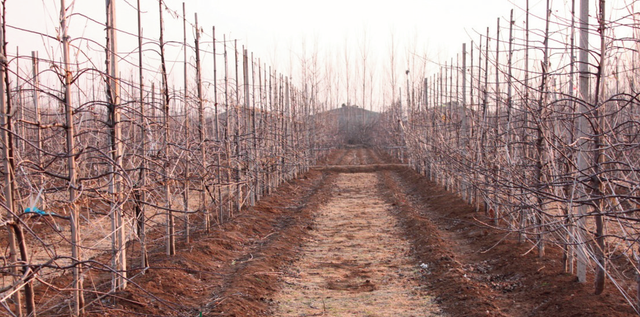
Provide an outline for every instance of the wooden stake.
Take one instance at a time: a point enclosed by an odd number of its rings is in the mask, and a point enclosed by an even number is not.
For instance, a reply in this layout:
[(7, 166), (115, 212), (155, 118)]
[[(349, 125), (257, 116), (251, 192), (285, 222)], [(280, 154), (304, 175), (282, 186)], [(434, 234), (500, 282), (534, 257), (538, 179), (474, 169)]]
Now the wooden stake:
[[(248, 54), (246, 49), (242, 49), (242, 54), (243, 86), (244, 108), (241, 114), (245, 116), (244, 125), (244, 130), (243, 135), (249, 135), (249, 130), (251, 126), (250, 121), (252, 112), (251, 107), (249, 83), (249, 75)], [(252, 191), (251, 187), (252, 183), (250, 180), (250, 171), (252, 171), (251, 164), (251, 147), (247, 144), (245, 144), (244, 149), (246, 152), (244, 155), (244, 168), (248, 169), (248, 172), (244, 174), (246, 174), (247, 181), (246, 186), (246, 197), (252, 197)], [(244, 201), (245, 194), (241, 200)], [(246, 140), (245, 143), (249, 143)]]
[[(569, 228), (566, 237), (566, 244), (563, 248), (564, 254), (563, 258), (564, 264), (564, 272), (574, 274), (575, 248), (571, 243), (572, 238), (575, 234), (575, 229), (573, 226), (569, 226), (572, 221), (573, 213), (573, 207), (571, 203), (566, 203), (565, 210), (566, 210), (565, 221), (565, 225)], [(569, 53), (570, 57), (569, 84), (570, 108), (573, 113), (577, 113), (575, 98), (575, 87), (574, 83), (575, 77), (575, 65), (576, 61), (575, 52), (575, 0), (572, 0), (571, 5), (571, 17), (570, 40), (570, 49)], [(571, 175), (575, 173), (575, 167), (571, 161), (571, 163), (567, 162), (565, 165), (565, 171), (567, 175)], [(576, 123), (575, 119), (571, 121), (572, 127), (569, 139), (572, 142), (575, 138)], [(572, 191), (572, 185), (568, 183), (565, 187), (565, 195), (568, 196)], [(572, 151), (572, 158), (576, 153)]]
[(223, 35), (224, 53), (225, 75), (224, 81), (225, 83), (224, 87), (225, 101), (225, 132), (224, 136), (225, 144), (225, 152), (226, 166), (225, 170), (226, 190), (227, 202), (228, 200), (227, 209), (228, 219), (230, 219), (232, 215), (232, 206), (231, 166), (231, 126), (229, 102), (229, 86), (228, 63), (226, 36)]
[[(589, 23), (589, 0), (580, 0), (580, 10), (579, 27), (580, 35), (578, 59), (579, 83), (579, 95), (581, 100), (578, 121), (578, 129), (576, 137), (577, 140), (586, 140), (588, 136), (589, 123), (586, 117), (589, 111), (588, 105), (590, 102), (589, 83), (590, 79), (589, 68)], [(578, 219), (576, 223), (577, 228), (576, 232), (577, 256), (577, 271), (578, 281), (582, 283), (586, 282), (587, 263), (588, 259), (585, 250), (586, 236), (586, 226), (584, 217), (589, 211), (589, 207), (585, 205), (581, 205), (578, 209)], [(588, 167), (588, 160), (589, 146), (586, 141), (582, 141), (578, 144), (580, 149), (577, 155), (577, 170), (576, 177), (582, 177), (582, 175)]]
[(511, 144), (510, 140), (511, 138), (512, 104), (512, 83), (513, 79), (512, 72), (513, 45), (513, 26), (515, 22), (513, 19), (513, 8), (510, 13), (508, 52), (507, 65), (508, 63), (507, 86), (507, 123), (505, 135), (505, 140), (507, 143), (506, 150), (506, 154), (509, 162), (511, 160)]
[[(43, 170), (42, 163), (42, 152), (43, 148), (42, 139), (41, 118), (40, 99), (40, 93), (39, 70), (39, 59), (37, 51), (32, 51), (32, 61), (33, 83), (33, 99), (36, 123), (37, 123), (36, 143), (37, 147), (36, 154), (36, 162), (41, 172)], [(44, 173), (39, 173), (39, 186), (44, 186)]]
[(467, 54), (466, 43), (463, 43), (462, 50), (462, 69), (461, 67), (462, 75), (462, 93), (461, 116), (461, 123), (460, 132), (462, 136), (462, 149), (466, 148), (467, 140), (468, 139), (467, 124), (466, 110), (467, 104), (466, 94), (467, 84), (467, 70), (466, 66)]
[(222, 186), (222, 181), (223, 179), (221, 166), (222, 162), (221, 158), (222, 144), (220, 137), (220, 130), (218, 96), (217, 73), (217, 63), (216, 46), (215, 27), (212, 28), (213, 36), (212, 34), (213, 44), (213, 59), (214, 93), (214, 109), (215, 131), (216, 144), (218, 147), (216, 150), (216, 168), (218, 209), (218, 224), (221, 225), (223, 221), (223, 209)]
[(205, 120), (202, 84), (202, 78), (200, 54), (200, 32), (197, 13), (194, 14), (195, 20), (195, 46), (196, 68), (196, 83), (198, 108), (199, 122), (198, 127), (201, 159), (202, 163), (202, 171), (200, 188), (201, 192), (200, 198), (201, 202), (201, 206), (200, 209), (203, 214), (205, 231), (209, 232), (210, 226), (210, 217), (208, 209), (207, 211), (206, 180), (206, 175), (209, 175), (207, 161), (205, 139), (206, 132), (205, 129)]
[(183, 193), (183, 207), (184, 231), (183, 236), (186, 243), (189, 243), (190, 239), (189, 203), (190, 185), (190, 175), (189, 171), (190, 167), (191, 152), (190, 147), (190, 135), (189, 130), (190, 122), (189, 118), (188, 85), (187, 41), (186, 28), (186, 13), (185, 2), (182, 3), (183, 15), (183, 68), (184, 92), (183, 101), (185, 120), (184, 118), (185, 140), (185, 147), (186, 151), (182, 160), (184, 163), (184, 171), (183, 178), (184, 176)]
[(237, 40), (234, 40), (235, 71), (235, 106), (234, 104), (235, 112), (235, 127), (234, 131), (235, 151), (235, 198), (235, 207), (234, 211), (239, 212), (242, 207), (242, 187), (241, 160), (241, 155), (242, 151), (240, 138), (241, 134), (241, 125), (242, 121), (241, 117), (245, 111), (241, 111), (239, 80), (239, 57), (238, 53)]
[(258, 167), (260, 162), (258, 150), (257, 129), (256, 116), (257, 114), (255, 82), (255, 63), (253, 53), (251, 53), (251, 75), (252, 103), (252, 113), (251, 118), (252, 134), (253, 156), (250, 161), (252, 165), (253, 179), (252, 185), (253, 187), (251, 201), (251, 206), (255, 205), (259, 198), (259, 171)]
[(121, 290), (125, 289), (127, 284), (126, 261), (126, 238), (121, 203), (121, 178), (116, 170), (122, 168), (123, 164), (123, 156), (120, 116), (120, 85), (117, 58), (117, 41), (115, 7), (115, 0), (106, 0), (107, 24), (107, 42), (106, 49), (108, 81), (107, 89), (108, 109), (108, 123), (110, 131), (110, 151), (112, 164), (109, 165), (109, 171), (111, 175), (111, 181), (109, 184), (109, 190), (111, 197), (111, 210), (112, 248), (113, 256), (112, 265), (114, 270), (114, 274), (112, 280), (112, 290)]
[(148, 265), (146, 242), (145, 213), (146, 191), (146, 164), (148, 147), (147, 140), (147, 128), (145, 112), (144, 93), (144, 88), (143, 67), (142, 60), (143, 56), (142, 43), (142, 30), (141, 15), (140, 0), (137, 0), (138, 34), (138, 51), (139, 73), (139, 88), (140, 116), (141, 152), (141, 162), (139, 168), (138, 188), (135, 193), (136, 197), (136, 217), (138, 236), (140, 243), (141, 252), (140, 261), (141, 268), (143, 268), (143, 275)]
[[(522, 147), (522, 156), (526, 159), (529, 155), (529, 118), (530, 114), (529, 105), (529, 35), (529, 0), (526, 0), (525, 37), (524, 80), (524, 100), (522, 106), (524, 110), (524, 119), (522, 131), (523, 144)], [(520, 206), (520, 228), (518, 237), (518, 241), (521, 243), (525, 241), (525, 229), (527, 222), (527, 218), (528, 212), (525, 208), (525, 206)], [(524, 195), (525, 188), (520, 190)], [(528, 198), (525, 198), (525, 205)]]
[[(497, 18), (496, 43), (495, 77), (495, 112), (493, 148), (493, 154), (496, 158), (499, 152), (500, 134), (501, 136), (500, 127), (500, 116), (501, 100), (500, 93), (501, 95), (499, 76), (500, 72), (499, 67), (500, 45), (500, 18)], [(498, 226), (502, 211), (500, 205), (496, 203), (493, 207), (494, 211), (494, 225)], [(499, 179), (501, 170), (499, 169), (497, 164), (492, 163), (492, 174), (495, 179)], [(496, 184), (493, 182), (494, 201), (498, 201), (497, 193), (498, 189)]]

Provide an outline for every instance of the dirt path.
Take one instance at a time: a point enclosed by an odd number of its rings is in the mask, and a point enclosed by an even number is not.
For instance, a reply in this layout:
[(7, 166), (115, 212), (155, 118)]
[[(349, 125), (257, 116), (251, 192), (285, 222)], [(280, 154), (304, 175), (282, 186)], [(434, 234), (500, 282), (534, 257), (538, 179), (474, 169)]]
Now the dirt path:
[[(426, 292), (415, 281), (421, 269), (410, 260), (408, 253), (411, 245), (401, 237), (400, 229), (392, 212), (394, 208), (382, 198), (377, 173), (338, 174), (329, 202), (317, 211), (315, 223), (298, 261), (289, 269), (284, 278), (285, 287), (274, 299), (278, 306), (275, 316), (311, 316), (315, 315), (338, 316), (431, 316), (438, 315), (438, 309)], [(363, 158), (359, 154), (352, 163), (361, 163)]]
[[(464, 201), (382, 153), (364, 147), (335, 150), (313, 170), (292, 181), (284, 183), (270, 196), (237, 214), (235, 218), (209, 233), (198, 232), (191, 243), (178, 242), (176, 256), (166, 257), (163, 248), (150, 249), (150, 266), (143, 275), (132, 269), (132, 285), (107, 300), (88, 295), (87, 316), (367, 316), (428, 316), (445, 314), (449, 316), (617, 316), (624, 317), (637, 315), (614, 287), (608, 286), (603, 295), (593, 295), (591, 285), (577, 283), (574, 277), (562, 272), (562, 255), (557, 248), (549, 247), (547, 256), (541, 259), (529, 250), (532, 245), (517, 242), (514, 235), (482, 226), (487, 219)], [(109, 291), (110, 274), (100, 273), (86, 278), (99, 294)], [(64, 300), (58, 305), (40, 312), (42, 316), (68, 316)], [(44, 288), (38, 298), (48, 298)]]

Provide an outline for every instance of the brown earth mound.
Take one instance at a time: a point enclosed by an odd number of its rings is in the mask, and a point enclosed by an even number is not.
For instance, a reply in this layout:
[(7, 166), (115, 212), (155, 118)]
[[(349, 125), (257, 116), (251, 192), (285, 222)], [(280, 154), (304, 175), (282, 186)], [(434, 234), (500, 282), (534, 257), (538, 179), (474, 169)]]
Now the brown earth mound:
[(414, 257), (428, 265), (423, 278), (437, 296), (437, 301), (443, 306), (445, 311), (455, 316), (634, 316), (635, 312), (613, 286), (609, 284), (605, 292), (599, 296), (593, 295), (593, 285), (578, 283), (576, 277), (563, 272), (562, 253), (558, 248), (548, 248), (546, 256), (541, 259), (531, 250), (531, 245), (517, 243), (517, 235), (484, 227), (477, 219), (488, 223), (489, 219), (483, 219), (483, 213), (476, 213), (473, 208), (455, 196), (410, 170), (402, 170), (396, 173), (385, 172), (383, 176), (389, 190), (388, 194), (398, 205), (400, 211), (398, 216), (404, 226), (407, 239), (413, 242)]

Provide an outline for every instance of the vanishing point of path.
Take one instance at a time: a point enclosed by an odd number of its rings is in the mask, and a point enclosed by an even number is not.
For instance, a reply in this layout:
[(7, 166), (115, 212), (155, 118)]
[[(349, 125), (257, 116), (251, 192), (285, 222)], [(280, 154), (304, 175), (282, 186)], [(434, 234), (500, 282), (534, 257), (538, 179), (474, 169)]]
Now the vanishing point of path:
[(380, 188), (382, 184), (377, 173), (340, 173), (331, 190), (331, 199), (317, 210), (315, 220), (298, 260), (285, 273), (283, 290), (273, 298), (278, 305), (275, 316), (435, 316), (440, 314), (437, 306), (433, 302), (427, 291), (416, 282), (421, 268), (409, 257), (410, 244), (402, 238), (401, 231), (393, 214), (394, 206), (385, 200)]

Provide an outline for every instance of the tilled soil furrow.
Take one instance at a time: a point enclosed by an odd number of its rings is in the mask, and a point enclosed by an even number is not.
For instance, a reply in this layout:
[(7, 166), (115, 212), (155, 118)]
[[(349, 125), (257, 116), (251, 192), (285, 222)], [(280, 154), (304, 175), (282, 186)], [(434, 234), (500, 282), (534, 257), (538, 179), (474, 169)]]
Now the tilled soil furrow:
[(588, 285), (576, 282), (575, 277), (563, 272), (561, 249), (553, 247), (548, 248), (546, 257), (542, 258), (531, 252), (531, 244), (519, 243), (516, 235), (484, 226), (482, 222), (489, 221), (482, 212), (478, 213), (460, 198), (409, 169), (380, 172), (388, 200), (397, 206), (397, 219), (401, 224), (406, 238), (412, 245), (411, 255), (425, 265), (421, 281), (435, 295), (435, 300), (446, 313), (455, 316), (630, 316), (635, 315), (616, 291), (610, 289), (608, 294), (594, 295)]
[(375, 173), (338, 174), (330, 201), (318, 210), (315, 223), (298, 262), (293, 265), (284, 277), (285, 287), (275, 299), (278, 304), (276, 316), (306, 316), (322, 314), (328, 316), (430, 316), (437, 315), (438, 310), (427, 294), (415, 281), (419, 275), (420, 268), (408, 257), (409, 243), (401, 238), (398, 225), (392, 214), (393, 206), (382, 199)]
[(437, 302), (442, 305), (444, 310), (448, 312), (465, 316), (509, 316), (502, 311), (499, 304), (495, 299), (498, 294), (488, 289), (486, 285), (470, 280), (464, 269), (465, 263), (460, 262), (459, 256), (460, 240), (451, 239), (448, 232), (442, 232), (430, 218), (424, 216), (425, 213), (433, 213), (429, 205), (418, 201), (411, 191), (415, 189), (396, 172), (385, 171), (380, 174), (390, 202), (396, 205), (398, 210), (397, 218), (404, 230), (404, 234), (408, 240), (412, 242), (411, 254), (424, 264), (423, 284), (428, 285), (433, 291)]

